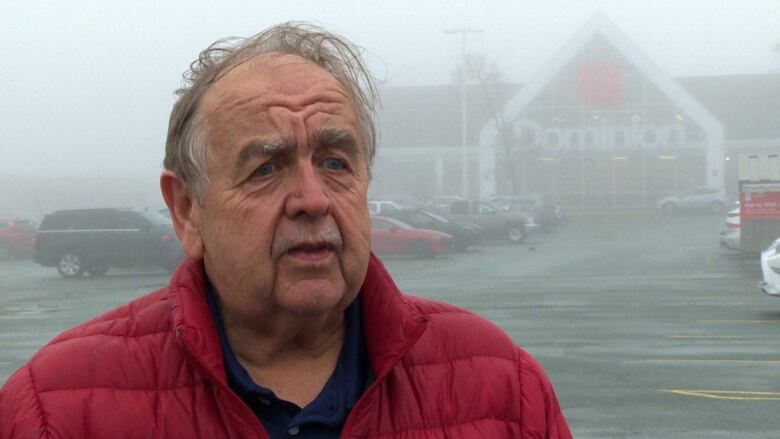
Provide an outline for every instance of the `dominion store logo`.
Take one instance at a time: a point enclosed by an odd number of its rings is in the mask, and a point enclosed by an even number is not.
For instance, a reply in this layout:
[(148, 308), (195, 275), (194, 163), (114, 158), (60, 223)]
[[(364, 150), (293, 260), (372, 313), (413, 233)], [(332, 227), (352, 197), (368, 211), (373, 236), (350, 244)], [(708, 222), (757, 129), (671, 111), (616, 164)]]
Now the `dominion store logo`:
[(551, 152), (601, 150), (605, 151), (620, 150), (651, 150), (685, 148), (685, 127), (681, 124), (661, 125), (642, 123), (636, 118), (628, 125), (621, 125), (609, 123), (604, 117), (599, 123), (579, 126), (559, 127), (544, 126), (536, 121), (524, 119), (516, 121), (513, 125), (514, 138), (519, 139), (520, 147), (524, 149), (535, 149)]

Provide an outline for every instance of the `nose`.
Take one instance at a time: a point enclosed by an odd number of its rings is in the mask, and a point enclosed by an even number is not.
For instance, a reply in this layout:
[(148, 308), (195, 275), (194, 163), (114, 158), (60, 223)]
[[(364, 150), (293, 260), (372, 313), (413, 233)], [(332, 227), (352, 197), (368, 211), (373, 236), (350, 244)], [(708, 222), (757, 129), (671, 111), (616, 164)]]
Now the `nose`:
[(330, 202), (324, 191), (323, 184), (320, 180), (316, 167), (310, 162), (305, 161), (297, 166), (297, 173), (295, 176), (295, 187), (293, 192), (288, 198), (285, 207), (285, 213), (290, 218), (295, 218), (304, 215), (313, 218), (320, 217), (328, 213)]

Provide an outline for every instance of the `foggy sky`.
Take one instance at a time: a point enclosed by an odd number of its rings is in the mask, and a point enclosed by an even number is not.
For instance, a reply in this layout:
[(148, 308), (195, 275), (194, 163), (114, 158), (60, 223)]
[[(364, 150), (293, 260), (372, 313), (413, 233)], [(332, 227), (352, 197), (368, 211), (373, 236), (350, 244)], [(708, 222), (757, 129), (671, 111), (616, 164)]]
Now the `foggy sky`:
[(147, 177), (154, 179), (160, 172), (169, 111), (174, 101), (172, 91), (181, 84), (181, 75), (198, 52), (216, 39), (228, 35), (247, 36), (276, 23), (289, 20), (313, 20), (352, 39), (368, 51), (369, 64), (376, 75), (387, 84), (397, 85), (450, 83), (450, 73), (458, 64), (460, 39), (442, 32), (451, 27), (472, 27), (485, 31), (469, 39), (468, 50), (483, 53), (496, 62), (508, 82), (527, 81), (595, 11), (601, 11), (671, 76), (686, 76), (777, 71), (780, 61), (770, 48), (780, 41), (780, 1), (594, 1), (427, 1), (423, 7), (411, 0), (386, 2), (339, 1), (251, 1), (241, 2), (151, 1), (114, 2), (81, 0), (64, 2), (8, 0), (0, 2), (0, 33), (2, 37), (0, 85), (0, 125), (3, 131), (0, 141), (0, 183), (15, 175)]

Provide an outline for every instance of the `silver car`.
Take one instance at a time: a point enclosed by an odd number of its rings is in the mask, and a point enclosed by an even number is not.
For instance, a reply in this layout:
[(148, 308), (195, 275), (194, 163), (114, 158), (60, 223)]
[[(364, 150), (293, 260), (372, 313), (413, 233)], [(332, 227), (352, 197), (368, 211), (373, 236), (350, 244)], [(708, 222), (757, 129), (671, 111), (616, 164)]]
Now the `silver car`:
[(727, 200), (727, 196), (723, 188), (718, 188), (698, 186), (664, 198), (658, 201), (658, 207), (666, 213), (672, 213), (683, 210), (705, 210), (713, 212), (723, 212), (728, 204)]

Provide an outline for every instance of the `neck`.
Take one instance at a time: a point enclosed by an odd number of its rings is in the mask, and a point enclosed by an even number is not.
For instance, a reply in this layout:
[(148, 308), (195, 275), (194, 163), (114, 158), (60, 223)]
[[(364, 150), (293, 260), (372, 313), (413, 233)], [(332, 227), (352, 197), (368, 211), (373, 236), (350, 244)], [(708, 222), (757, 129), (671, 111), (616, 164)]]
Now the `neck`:
[(346, 327), (343, 310), (338, 309), (327, 315), (317, 317), (292, 315), (288, 313), (272, 313), (262, 318), (254, 318), (250, 323), (221, 306), (226, 335), (236, 357), (255, 383), (270, 389), (281, 399), (295, 403), (300, 407), (304, 407), (316, 398), (335, 369), (345, 339)]
[(344, 341), (345, 331), (344, 311), (338, 309), (326, 315), (320, 316), (299, 316), (284, 312), (271, 313), (260, 318), (254, 318), (249, 322), (239, 316), (232, 315), (225, 307), (220, 308), (227, 338), (239, 361), (258, 367), (262, 367), (291, 360), (310, 361), (318, 359), (332, 350), (339, 352)]

